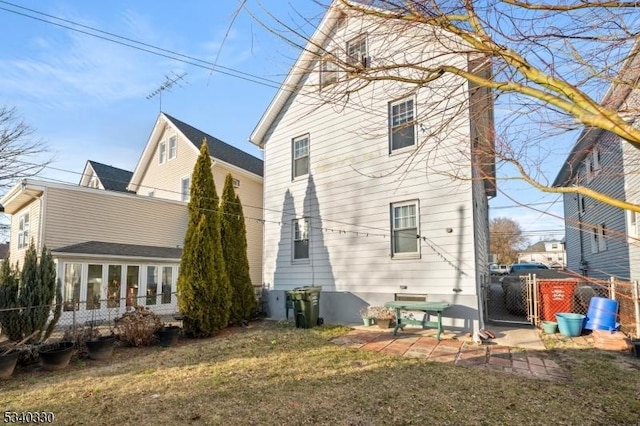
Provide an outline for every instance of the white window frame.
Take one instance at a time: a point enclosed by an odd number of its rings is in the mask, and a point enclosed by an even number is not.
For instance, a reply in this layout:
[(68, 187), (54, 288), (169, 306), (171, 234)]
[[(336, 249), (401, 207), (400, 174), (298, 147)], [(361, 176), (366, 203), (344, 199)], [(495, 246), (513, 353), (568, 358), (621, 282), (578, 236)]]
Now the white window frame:
[[(189, 202), (190, 200), (190, 193), (191, 177), (192, 176), (189, 175), (182, 177), (180, 181), (180, 193), (181, 201), (185, 202)], [(186, 180), (188, 182), (187, 187), (185, 192), (185, 186), (184, 184)]]
[(158, 145), (158, 163), (163, 165), (166, 161), (166, 143), (165, 141), (161, 141)]
[(18, 249), (23, 249), (28, 247), (30, 242), (29, 238), (30, 230), (30, 214), (31, 213), (27, 212), (22, 214), (18, 217)]
[(591, 246), (591, 254), (598, 253), (599, 244), (598, 241), (598, 237), (599, 233), (598, 229), (599, 228), (594, 226), (591, 230), (590, 234)]
[(338, 82), (339, 78), (339, 68), (336, 62), (336, 57), (334, 52), (324, 54), (320, 61), (319, 67), (320, 71), (319, 75), (320, 81), (320, 89), (330, 85)]
[[(398, 152), (402, 152), (415, 149), (417, 136), (415, 119), (416, 115), (415, 106), (415, 97), (412, 96), (389, 102), (388, 107), (388, 122), (389, 144), (389, 153), (392, 154)], [(413, 129), (413, 143), (405, 146), (394, 148), (394, 133), (404, 131), (407, 129)], [(393, 109), (407, 103), (410, 103), (411, 108), (401, 112), (394, 114)], [(414, 124), (407, 125), (407, 123), (412, 123)]]
[[(293, 263), (305, 263), (309, 262), (311, 253), (310, 248), (310, 219), (307, 217), (292, 219), (292, 255), (291, 255)], [(306, 241), (307, 248), (307, 257), (296, 257), (296, 243)], [(302, 223), (302, 226), (299, 225)]]
[(628, 230), (627, 232), (629, 237), (636, 239), (640, 237), (640, 213), (628, 210), (627, 212), (628, 216)]
[[(420, 233), (420, 225), (419, 200), (409, 200), (400, 202), (392, 203), (390, 204), (391, 234), (391, 255), (393, 259), (419, 258), (421, 254), (421, 246), (420, 241), (417, 237)], [(396, 232), (406, 231), (415, 229), (416, 251), (404, 251), (398, 252), (396, 246)], [(414, 226), (396, 226), (396, 217), (397, 209), (408, 206), (414, 206)]]
[(168, 143), (168, 160), (171, 160), (177, 157), (177, 136), (174, 135), (169, 138)]
[[(308, 175), (310, 171), (310, 135), (306, 134), (292, 139), (292, 181), (302, 176)], [(305, 160), (306, 157), (306, 173), (297, 173), (297, 169), (296, 165), (300, 162)], [(306, 140), (306, 149), (300, 148), (298, 147)]]
[(348, 41), (346, 45), (347, 63), (351, 66), (357, 69), (362, 68), (368, 68), (369, 66), (368, 44), (366, 32)]
[(240, 180), (235, 178), (232, 178), (232, 184), (234, 188), (239, 188), (240, 186)]
[(607, 244), (606, 239), (607, 235), (606, 227), (605, 223), (601, 223), (598, 227), (598, 251), (601, 252), (606, 250), (607, 248)]
[(584, 195), (578, 194), (578, 210), (580, 214), (584, 214), (586, 210), (586, 204)]
[(598, 147), (594, 147), (591, 154), (591, 168), (592, 176), (594, 176), (598, 175), (601, 170), (601, 153)]

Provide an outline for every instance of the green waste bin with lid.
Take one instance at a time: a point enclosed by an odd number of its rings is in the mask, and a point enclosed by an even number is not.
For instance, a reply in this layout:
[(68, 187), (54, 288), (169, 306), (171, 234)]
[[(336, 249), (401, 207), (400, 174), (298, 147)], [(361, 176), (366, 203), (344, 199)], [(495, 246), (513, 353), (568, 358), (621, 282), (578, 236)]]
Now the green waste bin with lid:
[(319, 314), (319, 305), (321, 286), (307, 286), (303, 287), (299, 287), (287, 292), (287, 296), (293, 304), (295, 323), (297, 328), (311, 328), (318, 324)]

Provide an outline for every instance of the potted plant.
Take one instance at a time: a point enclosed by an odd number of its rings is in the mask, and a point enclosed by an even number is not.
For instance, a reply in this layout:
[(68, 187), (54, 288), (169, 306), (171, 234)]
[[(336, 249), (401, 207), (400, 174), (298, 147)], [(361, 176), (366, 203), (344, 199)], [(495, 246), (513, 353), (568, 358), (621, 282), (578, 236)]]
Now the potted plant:
[(371, 315), (374, 319), (379, 328), (390, 328), (395, 318), (395, 310), (387, 308), (383, 306), (374, 306), (369, 308)]
[(164, 347), (168, 347), (172, 346), (177, 343), (179, 335), (180, 330), (180, 326), (168, 325), (163, 325), (157, 332), (160, 341), (160, 345)]
[(363, 320), (364, 325), (367, 326), (371, 326), (373, 321), (373, 318), (368, 306), (363, 306), (360, 310), (359, 312)]
[(46, 370), (53, 371), (63, 369), (69, 364), (74, 348), (74, 343), (69, 341), (61, 341), (61, 342), (43, 345), (38, 348), (38, 353), (41, 367)]
[(100, 335), (99, 331), (94, 329), (94, 325), (98, 325), (102, 321), (95, 321), (95, 309), (92, 312), (92, 319), (90, 323), (90, 330), (89, 337), (85, 342), (89, 358), (95, 360), (106, 360), (111, 358), (115, 342), (115, 338), (112, 328), (109, 335)]

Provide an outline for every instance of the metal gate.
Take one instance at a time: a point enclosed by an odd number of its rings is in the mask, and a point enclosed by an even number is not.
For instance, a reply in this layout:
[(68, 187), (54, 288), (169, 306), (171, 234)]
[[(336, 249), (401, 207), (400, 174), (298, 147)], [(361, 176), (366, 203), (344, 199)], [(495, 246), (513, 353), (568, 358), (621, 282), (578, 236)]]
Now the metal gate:
[(536, 281), (532, 275), (524, 275), (519, 277), (509, 276), (491, 276), (489, 283), (484, 289), (484, 301), (486, 321), (497, 323), (518, 324), (535, 324), (536, 320), (538, 316), (537, 311), (539, 304), (537, 300), (538, 290)]

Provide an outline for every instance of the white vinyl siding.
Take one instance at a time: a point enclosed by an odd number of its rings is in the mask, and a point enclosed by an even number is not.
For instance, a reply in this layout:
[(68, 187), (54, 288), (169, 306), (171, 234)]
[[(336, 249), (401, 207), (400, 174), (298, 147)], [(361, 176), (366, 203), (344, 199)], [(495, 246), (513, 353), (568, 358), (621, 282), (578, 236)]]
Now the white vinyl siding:
[(292, 174), (294, 180), (296, 177), (307, 175), (309, 172), (309, 135), (305, 135), (305, 136), (294, 138), (292, 142), (293, 159), (292, 164)]
[(28, 247), (30, 242), (29, 239), (30, 221), (30, 217), (29, 213), (25, 213), (19, 216), (18, 235), (18, 249), (20, 249)]
[(415, 144), (414, 102), (413, 98), (407, 98), (402, 100), (389, 103), (389, 124), (390, 152), (416, 145)]
[(418, 218), (418, 205), (417, 201), (409, 201), (411, 202), (396, 203), (391, 205), (392, 221), (392, 253), (394, 257), (419, 254), (419, 240), (416, 235), (419, 235)]

